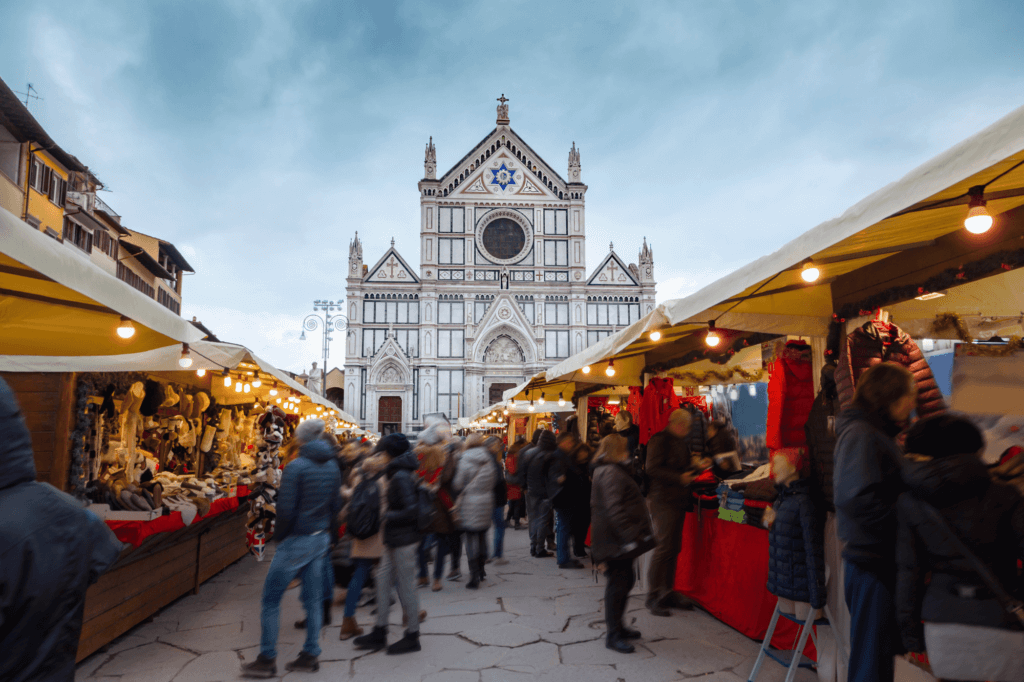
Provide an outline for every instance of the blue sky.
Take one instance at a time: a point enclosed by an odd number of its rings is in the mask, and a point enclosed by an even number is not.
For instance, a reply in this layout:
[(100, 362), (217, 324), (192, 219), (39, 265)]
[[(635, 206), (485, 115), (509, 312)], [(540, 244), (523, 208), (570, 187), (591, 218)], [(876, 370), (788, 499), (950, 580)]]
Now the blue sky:
[[(595, 266), (612, 240), (621, 256), (634, 262), (643, 235), (653, 244), (660, 301), (684, 295), (781, 245), (1024, 103), (1024, 56), (1018, 45), (1024, 5), (1018, 2), (871, 2), (720, 0), (713, 2), (346, 2), (297, 0), (0, 2), (0, 76), (16, 91), (31, 81), (44, 99), (30, 108), (61, 146), (88, 164), (113, 191), (104, 195), (130, 228), (170, 239), (199, 271), (185, 280), (183, 315), (196, 316), (226, 340), (243, 343), (281, 367), (299, 372), (320, 355), (318, 335), (299, 343), (300, 323), (315, 298), (343, 298), (349, 240), (358, 229), (371, 265), (392, 239), (409, 261), (418, 259), (418, 193), (425, 141), (433, 135), (443, 172), (493, 128), (496, 96), (510, 96), (512, 128), (562, 174), (572, 141), (581, 149), (587, 195), (588, 264)], [(335, 344), (331, 366), (343, 361), (340, 342)]]

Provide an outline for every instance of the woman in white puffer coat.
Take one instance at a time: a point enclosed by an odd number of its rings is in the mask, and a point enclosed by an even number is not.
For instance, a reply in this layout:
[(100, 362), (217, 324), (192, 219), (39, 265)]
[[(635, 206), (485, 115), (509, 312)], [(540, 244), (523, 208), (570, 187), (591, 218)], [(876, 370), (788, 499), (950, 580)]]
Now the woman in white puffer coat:
[(497, 473), (493, 455), (483, 445), (483, 437), (475, 434), (467, 440), (467, 449), (460, 457), (452, 488), (458, 497), (456, 503), (458, 525), (465, 531), (467, 556), (471, 577), (466, 586), (470, 589), (477, 589), (484, 576), (486, 533), (491, 524), (494, 507), (494, 491)]

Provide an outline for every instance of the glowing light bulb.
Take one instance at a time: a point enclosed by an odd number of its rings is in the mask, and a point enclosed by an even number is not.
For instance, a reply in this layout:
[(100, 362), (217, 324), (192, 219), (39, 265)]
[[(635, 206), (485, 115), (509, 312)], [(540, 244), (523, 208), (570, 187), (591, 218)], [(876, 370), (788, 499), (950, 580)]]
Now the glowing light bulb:
[(281, 398), (277, 398), (276, 400), (276, 404), (280, 404), (282, 403), (282, 399)]
[(750, 397), (756, 397), (757, 393), (757, 389), (756, 384), (751, 383), (748, 388)]
[(545, 403), (545, 398), (543, 394), (542, 394), (539, 399), (538, 402), (539, 405), (544, 405)]
[(591, 370), (590, 366), (588, 365), (589, 366), (584, 366), (581, 370), (583, 374), (589, 374)]
[(230, 374), (229, 374), (225, 371), (223, 380), (224, 384), (224, 387), (229, 388), (232, 384), (232, 380)]
[(503, 410), (503, 414), (507, 416), (509, 414), (509, 410), (507, 408)]
[(528, 407), (529, 412), (533, 412), (535, 408), (534, 407), (532, 399)]
[(650, 340), (656, 342), (660, 340), (662, 335), (660, 330), (652, 330), (649, 334)]
[(193, 362), (189, 348), (188, 344), (183, 344), (182, 352), (180, 357), (178, 363), (180, 367), (186, 369), (192, 366)]
[(969, 204), (969, 209), (964, 221), (964, 226), (967, 231), (973, 234), (982, 234), (988, 231), (992, 227), (993, 221), (992, 217), (987, 210), (983, 186), (976, 186), (970, 188), (968, 192), (971, 198)]
[(509, 400), (509, 406), (513, 409), (516, 405), (514, 398)]
[(235, 391), (240, 394), (243, 390), (243, 386), (241, 381), (237, 381), (235, 384)]
[(199, 378), (204, 377), (206, 373), (205, 369), (200, 368), (196, 370), (196, 373)]
[(261, 380), (257, 377), (251, 382), (254, 389), (255, 388), (259, 388), (262, 384)]
[(737, 401), (739, 397), (739, 393), (737, 389), (734, 387), (729, 391), (729, 396), (731, 401)]
[(250, 393), (251, 391), (251, 387), (250, 383), (246, 382), (243, 387), (244, 394), (245, 393)]
[(606, 369), (605, 372), (607, 376), (611, 377), (615, 375), (615, 370), (614, 366), (613, 361), (610, 360)]
[(706, 336), (705, 341), (708, 346), (713, 348), (718, 346), (721, 342), (721, 338), (718, 334), (715, 327), (715, 323), (713, 321), (709, 323), (709, 329)]
[(812, 283), (818, 280), (820, 276), (820, 270), (809, 260), (804, 263), (801, 273), (801, 277), (805, 282)]
[(136, 330), (132, 321), (125, 316), (121, 316), (120, 322), (116, 332), (121, 339), (129, 339), (134, 336)]
[(565, 404), (565, 400), (562, 393), (560, 393), (558, 402), (559, 406), (564, 406)]

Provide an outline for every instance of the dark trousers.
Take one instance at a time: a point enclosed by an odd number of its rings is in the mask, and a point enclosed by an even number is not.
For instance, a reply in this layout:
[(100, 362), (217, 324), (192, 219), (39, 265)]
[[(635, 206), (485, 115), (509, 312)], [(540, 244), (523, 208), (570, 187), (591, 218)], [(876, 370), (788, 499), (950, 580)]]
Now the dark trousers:
[(659, 497), (649, 497), (648, 502), (652, 519), (654, 533), (657, 544), (651, 557), (648, 578), (649, 589), (647, 601), (648, 606), (662, 599), (674, 590), (677, 561), (681, 548), (681, 539), (685, 517), (684, 501), (677, 499), (663, 499)]
[(521, 498), (517, 500), (510, 500), (508, 506), (508, 512), (506, 518), (507, 521), (513, 521), (516, 525), (520, 525), (520, 521), (525, 515), (525, 500)]
[(546, 539), (553, 532), (551, 520), (551, 503), (549, 499), (528, 493), (527, 497), (531, 547), (533, 551), (543, 550)]
[(844, 561), (845, 575), (845, 598), (850, 611), (851, 623), (851, 651), (848, 676), (849, 682), (891, 682), (894, 678), (894, 657), (897, 653), (895, 644), (898, 633), (895, 617), (895, 577), (880, 576), (855, 564)]
[(570, 515), (570, 521), (574, 552), (578, 556), (585, 556), (586, 538), (590, 527), (591, 519), (589, 504), (585, 507), (574, 509)]
[(612, 559), (606, 561), (606, 571), (605, 608), (606, 624), (609, 636), (616, 633), (621, 629), (630, 591), (635, 583), (636, 576), (633, 567), (633, 559)]

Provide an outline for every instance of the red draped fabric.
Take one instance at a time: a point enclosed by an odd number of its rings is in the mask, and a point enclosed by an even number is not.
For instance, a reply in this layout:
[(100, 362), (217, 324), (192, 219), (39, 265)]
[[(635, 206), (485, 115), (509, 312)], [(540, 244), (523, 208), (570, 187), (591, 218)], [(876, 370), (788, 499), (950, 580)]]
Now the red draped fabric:
[[(749, 525), (720, 520), (715, 513), (705, 510), (699, 522), (696, 512), (686, 515), (681, 552), (678, 561), (675, 588), (696, 601), (713, 616), (747, 636), (759, 640), (763, 640), (777, 600), (766, 588), (768, 565), (768, 532)], [(793, 649), (798, 633), (798, 627), (788, 619), (780, 618), (771, 644), (777, 649)], [(816, 650), (809, 639), (805, 654), (816, 661)]]

